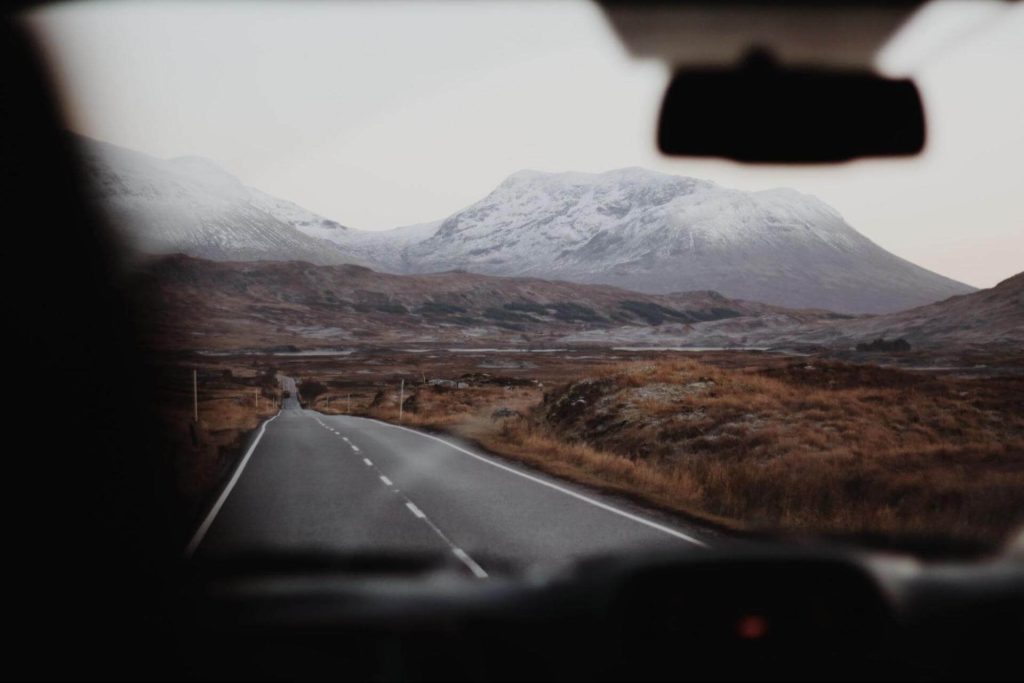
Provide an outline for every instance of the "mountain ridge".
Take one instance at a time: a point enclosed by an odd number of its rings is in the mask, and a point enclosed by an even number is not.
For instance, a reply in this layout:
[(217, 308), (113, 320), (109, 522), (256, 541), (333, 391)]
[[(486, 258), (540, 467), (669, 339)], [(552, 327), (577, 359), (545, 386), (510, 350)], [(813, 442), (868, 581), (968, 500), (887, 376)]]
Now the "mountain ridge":
[(163, 159), (100, 141), (74, 136), (84, 164), (89, 189), (119, 237), (137, 252), (153, 254), (187, 253), (196, 257), (224, 260), (284, 260), (296, 258), (322, 264), (364, 262), (332, 241), (305, 232), (315, 227), (344, 231), (351, 230), (289, 202), (246, 186), (238, 179), (208, 159), (192, 156)]
[(835, 315), (824, 311), (789, 311), (764, 304), (727, 299), (717, 292), (692, 292), (675, 295), (646, 295), (603, 285), (588, 285), (533, 278), (505, 278), (462, 272), (399, 275), (379, 272), (354, 264), (320, 265), (299, 261), (221, 262), (179, 254), (150, 257), (136, 271), (136, 287), (156, 346), (176, 348), (253, 348), (292, 345), (303, 348), (374, 343), (533, 343), (587, 330), (605, 330), (628, 324), (651, 328), (670, 321), (691, 324), (714, 320), (772, 315), (795, 321), (813, 321)]
[(1019, 273), (989, 288), (890, 314), (795, 320), (771, 313), (748, 319), (711, 321), (693, 326), (665, 325), (655, 328), (627, 326), (601, 332), (583, 331), (568, 335), (564, 341), (579, 344), (626, 344), (647, 345), (769, 347), (783, 348), (814, 347), (845, 349), (878, 339), (907, 341), (914, 349), (1024, 348), (1024, 273)]
[(652, 296), (609, 286), (520, 277), (506, 278), (463, 272), (398, 275), (378, 272), (355, 264), (319, 265), (296, 261), (219, 262), (182, 255), (151, 257), (137, 273), (137, 290), (146, 301), (160, 301), (160, 306), (144, 305), (157, 346), (181, 349), (256, 349), (287, 345), (302, 349), (401, 344), (596, 346), (707, 347), (769, 349), (827, 348), (841, 351), (878, 338), (907, 340), (916, 348), (1019, 348), (1024, 346), (1024, 273), (991, 288), (891, 315), (845, 316), (821, 310), (796, 310), (728, 298), (714, 291)]
[(480, 201), (442, 220), (434, 236), (409, 246), (386, 267), (397, 272), (424, 272), (457, 268), (494, 275), (532, 275), (592, 284), (608, 284), (647, 293), (714, 289), (734, 298), (755, 299), (781, 306), (825, 308), (850, 313), (892, 312), (974, 289), (923, 269), (882, 249), (849, 226), (836, 211), (821, 200), (788, 188), (750, 192), (728, 189), (711, 182), (632, 168), (598, 174), (529, 172), (514, 174)]
[(707, 180), (662, 174), (635, 166), (596, 173), (523, 170), (509, 175), (482, 199), (440, 220), (378, 232), (356, 230), (247, 186), (211, 161), (198, 157), (160, 159), (98, 141), (80, 139), (93, 192), (118, 229), (139, 251), (158, 254), (182, 253), (221, 261), (300, 260), (323, 265), (355, 263), (389, 273), (412, 274), (458, 270), (498, 276), (531, 276), (589, 284), (604, 284), (649, 294), (706, 290), (718, 291), (731, 298), (760, 301), (789, 308), (816, 308), (848, 313), (889, 313), (972, 291), (970, 287), (921, 268), (882, 249), (848, 225), (837, 211), (818, 198), (787, 188), (748, 192), (726, 188)]

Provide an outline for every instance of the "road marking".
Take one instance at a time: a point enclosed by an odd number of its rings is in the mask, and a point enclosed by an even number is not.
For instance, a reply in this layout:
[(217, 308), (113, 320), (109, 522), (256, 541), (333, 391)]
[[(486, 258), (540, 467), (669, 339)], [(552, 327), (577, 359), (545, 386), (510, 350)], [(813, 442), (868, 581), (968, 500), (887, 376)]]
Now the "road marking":
[(348, 443), (350, 443), (348, 437), (342, 436), (342, 440)]
[(392, 424), (371, 418), (365, 418), (396, 429), (400, 429), (438, 442), (487, 464), (533, 482), (552, 489), (617, 515), (701, 547), (708, 547), (707, 544), (693, 537), (647, 519), (619, 509), (563, 487), (496, 462), (435, 436), (399, 425)]
[(452, 549), (454, 555), (464, 563), (472, 572), (477, 578), (487, 578), (488, 576), (487, 572), (478, 564), (464, 551), (460, 548), (454, 546)]
[(399, 493), (406, 501), (406, 506), (416, 517), (420, 519), (452, 550), (453, 554), (463, 562), (478, 579), (484, 579), (488, 578), (488, 573), (464, 551), (460, 548), (434, 523), (404, 494)]
[[(405, 506), (415, 517), (421, 520), (451, 549), (453, 553), (471, 572), (477, 579), (485, 579), (490, 578), (486, 571), (463, 550), (459, 547), (435, 524), (404, 493), (396, 489), (396, 493), (405, 500)], [(379, 473), (379, 479), (390, 488), (395, 488), (393, 482), (385, 475)], [(364, 456), (363, 461), (367, 467), (374, 467), (373, 462)], [(342, 437), (349, 444), (354, 451), (359, 452), (358, 447), (351, 443), (347, 438)]]
[(233, 488), (236, 484), (249, 460), (265, 432), (267, 425), (281, 415), (281, 410), (268, 420), (264, 421), (254, 441), (243, 457), (228, 483), (204, 520), (193, 536), (185, 550), (185, 558), (190, 559), (193, 555), (202, 541)]
[(357, 446), (353, 444), (349, 444), (351, 448), (354, 452), (360, 452), (360, 450)]

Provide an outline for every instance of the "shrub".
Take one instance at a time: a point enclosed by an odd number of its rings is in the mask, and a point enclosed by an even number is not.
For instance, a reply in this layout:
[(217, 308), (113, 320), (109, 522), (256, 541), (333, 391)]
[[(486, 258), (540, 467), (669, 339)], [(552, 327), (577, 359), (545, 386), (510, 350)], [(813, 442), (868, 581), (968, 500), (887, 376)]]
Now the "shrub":
[(592, 322), (606, 322), (608, 321), (591, 308), (571, 302), (562, 302), (553, 304), (550, 308), (554, 309), (554, 315), (557, 319), (569, 322), (575, 321)]
[(641, 318), (651, 325), (656, 326), (660, 325), (667, 319), (682, 321), (692, 321), (691, 317), (685, 313), (680, 312), (655, 303), (632, 300), (619, 301), (619, 307), (620, 307)]
[(863, 342), (856, 345), (856, 350), (862, 352), (906, 352), (912, 350), (909, 342), (902, 338), (887, 341), (883, 338), (879, 338), (870, 342), (864, 343)]
[(311, 403), (315, 402), (316, 398), (327, 392), (328, 388), (321, 382), (314, 380), (303, 380), (298, 385), (298, 392), (303, 401)]

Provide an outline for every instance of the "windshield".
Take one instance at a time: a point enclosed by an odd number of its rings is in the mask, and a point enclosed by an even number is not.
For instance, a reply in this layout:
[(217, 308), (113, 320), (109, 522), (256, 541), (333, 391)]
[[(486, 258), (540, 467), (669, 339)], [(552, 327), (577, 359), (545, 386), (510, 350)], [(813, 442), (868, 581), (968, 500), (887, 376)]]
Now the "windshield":
[(826, 165), (760, 165), (660, 155), (655, 142), (658, 113), (673, 65), (625, 46), (605, 10), (593, 3), (84, 3), (41, 6), (25, 15), (49, 62), (90, 195), (124, 245), (124, 264), (146, 333), (145, 351), (160, 385), (162, 426), (174, 459), (176, 518), (186, 556), (215, 557), (278, 552), (444, 554), (480, 580), (500, 570), (652, 547), (706, 548), (727, 537), (842, 535), (908, 549), (924, 537), (936, 548), (998, 547), (1024, 523), (1024, 293), (1019, 173), (1024, 152), (1024, 92), (1015, 86), (1024, 57), (1024, 9), (1011, 3), (928, 2), (889, 37), (868, 66), (890, 77), (912, 76), (923, 94), (928, 142), (921, 156)]

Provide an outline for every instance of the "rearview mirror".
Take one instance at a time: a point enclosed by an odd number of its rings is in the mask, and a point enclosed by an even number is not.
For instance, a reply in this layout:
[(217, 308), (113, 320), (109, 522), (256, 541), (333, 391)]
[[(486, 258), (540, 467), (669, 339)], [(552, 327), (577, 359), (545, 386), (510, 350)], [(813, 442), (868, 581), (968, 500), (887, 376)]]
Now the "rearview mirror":
[(737, 69), (686, 69), (676, 73), (662, 103), (658, 134), (659, 150), (668, 155), (723, 157), (746, 162), (807, 163), (835, 162), (870, 156), (904, 156), (918, 154), (925, 144), (925, 120), (919, 92), (912, 81), (887, 79), (870, 72), (780, 68), (763, 54), (756, 54)]

